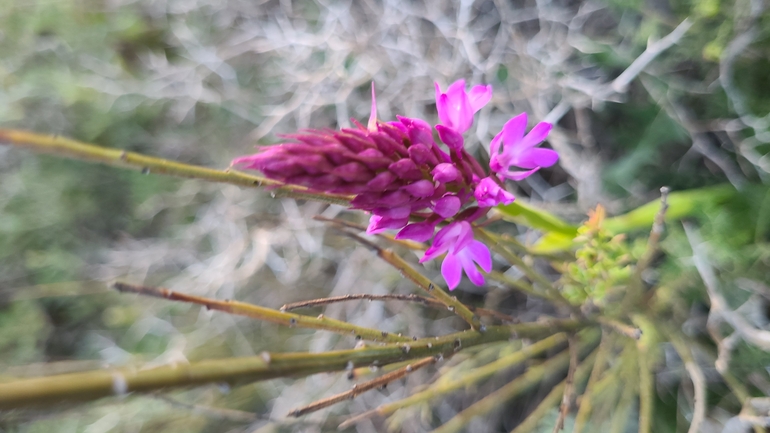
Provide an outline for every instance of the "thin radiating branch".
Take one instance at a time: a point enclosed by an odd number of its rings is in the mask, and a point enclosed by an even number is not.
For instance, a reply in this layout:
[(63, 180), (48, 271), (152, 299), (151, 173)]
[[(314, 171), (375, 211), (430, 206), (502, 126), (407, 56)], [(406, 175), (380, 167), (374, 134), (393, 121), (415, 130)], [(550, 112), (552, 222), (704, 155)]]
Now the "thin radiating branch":
[(356, 349), (318, 353), (273, 353), (263, 352), (260, 356), (210, 360), (191, 363), (175, 363), (152, 368), (127, 367), (23, 379), (0, 382), (0, 409), (10, 409), (41, 405), (49, 408), (52, 403), (86, 401), (114, 395), (122, 395), (134, 392), (148, 392), (177, 387), (186, 387), (208, 383), (227, 383), (233, 385), (282, 377), (299, 377), (323, 372), (344, 371), (351, 367), (381, 366), (407, 360), (439, 355), (449, 356), (464, 347), (471, 347), (494, 342), (506, 341), (512, 338), (541, 338), (561, 332), (574, 332), (584, 327), (585, 323), (572, 320), (561, 320), (545, 323), (532, 323), (497, 326), (490, 326), (485, 333), (470, 330), (444, 336)]
[(511, 265), (515, 266), (519, 269), (532, 281), (535, 286), (539, 288), (554, 302), (569, 309), (574, 313), (578, 315), (582, 315), (579, 308), (569, 303), (547, 278), (526, 264), (523, 259), (495, 240), (486, 230), (476, 227), (473, 232), (490, 247), (494, 251), (504, 257)]
[[(619, 311), (626, 312), (637, 307), (644, 293), (643, 273), (652, 263), (659, 250), (659, 244), (665, 225), (665, 218), (668, 208), (668, 198), (669, 188), (664, 186), (660, 188), (660, 207), (654, 218), (653, 225), (650, 233), (645, 251), (637, 263), (626, 293), (621, 303)], [(648, 296), (652, 296), (651, 292)]]
[[(534, 431), (538, 424), (553, 408), (559, 404), (559, 400), (567, 393), (569, 381), (569, 377), (551, 389), (547, 395), (538, 405), (511, 433), (528, 433)], [(597, 351), (595, 351), (581, 363), (574, 375), (574, 382), (579, 383), (584, 381), (595, 364), (597, 355)]]
[[(425, 244), (409, 240), (403, 240), (395, 239), (395, 235), (387, 233), (379, 233), (375, 235), (393, 244), (402, 246), (412, 250), (425, 250), (428, 248)], [(326, 222), (341, 227), (356, 229), (362, 232), (366, 231), (367, 227), (363, 225), (340, 219), (327, 218), (320, 215), (313, 216), (313, 219), (319, 221)]]
[[(513, 398), (524, 393), (547, 378), (561, 374), (568, 369), (570, 361), (570, 354), (568, 349), (558, 355), (538, 365), (531, 367), (523, 374), (475, 403), (455, 416), (443, 425), (435, 430), (434, 433), (455, 433), (460, 431), (474, 418), (488, 414)], [(584, 352), (593, 347), (598, 337), (598, 332), (594, 338), (581, 342), (580, 352)]]
[(639, 426), (639, 433), (650, 433), (652, 426), (652, 419), (654, 411), (654, 400), (653, 396), (654, 390), (654, 379), (649, 350), (643, 343), (638, 343), (639, 360), (638, 364), (639, 368), (639, 414), (638, 418)]
[(434, 364), (439, 360), (435, 357), (428, 357), (409, 364), (403, 367), (372, 380), (359, 384), (354, 385), (350, 390), (312, 403), (308, 405), (289, 411), (288, 416), (295, 417), (299, 417), (325, 408), (346, 400), (352, 399), (364, 392), (377, 388), (381, 388), (394, 381), (404, 377), (413, 372), (425, 366)]
[[(420, 303), (429, 307), (446, 309), (445, 305), (436, 299), (412, 294), (387, 294), (383, 295), (363, 294), (349, 294), (335, 297), (322, 298), (292, 303), (283, 305), (279, 310), (283, 312), (303, 308), (307, 308), (327, 305), (335, 303), (359, 300), (380, 301), (384, 301), (393, 300)], [(467, 306), (470, 310), (480, 316), (492, 317), (504, 322), (514, 323), (519, 321), (512, 316), (489, 309)]]
[(437, 383), (425, 390), (411, 395), (403, 399), (382, 405), (372, 410), (356, 416), (342, 423), (340, 429), (345, 429), (363, 420), (376, 416), (387, 416), (396, 412), (397, 410), (424, 402), (473, 385), (494, 375), (517, 366), (531, 358), (560, 345), (566, 341), (566, 334), (560, 333), (551, 336), (496, 360), (490, 363), (472, 370), (454, 380)]
[[(571, 408), (572, 400), (574, 396), (574, 389), (575, 373), (578, 366), (578, 345), (577, 338), (573, 333), (568, 340), (569, 345), (570, 361), (567, 377), (564, 381), (563, 394), (558, 416), (555, 424), (552, 433), (557, 433), (564, 429), (564, 422)], [(586, 368), (586, 374), (589, 368)]]
[(0, 129), (0, 142), (42, 153), (79, 160), (104, 164), (117, 167), (136, 169), (148, 174), (152, 173), (184, 178), (191, 178), (212, 182), (232, 184), (245, 187), (271, 187), (273, 195), (318, 201), (345, 206), (349, 206), (350, 196), (313, 192), (304, 187), (286, 184), (258, 176), (251, 175), (232, 170), (217, 170), (144, 155), (119, 149), (107, 148), (54, 135), (46, 135), (20, 130)]
[(479, 330), (485, 329), (485, 326), (480, 323), (479, 317), (469, 310), (467, 306), (458, 301), (456, 297), (450, 296), (439, 286), (413, 268), (402, 258), (389, 249), (385, 249), (370, 241), (356, 234), (342, 231), (346, 236), (350, 237), (371, 249), (381, 258), (399, 271), (403, 276), (412, 281), (418, 286), (447, 307), (448, 310), (453, 312), (469, 323), (472, 329)]
[(353, 335), (365, 340), (385, 342), (403, 342), (412, 341), (411, 338), (369, 328), (353, 325), (346, 322), (324, 317), (313, 317), (291, 313), (287, 313), (268, 308), (241, 302), (229, 300), (218, 300), (190, 295), (165, 289), (117, 282), (113, 287), (119, 291), (133, 293), (176, 301), (186, 302), (205, 306), (206, 308), (266, 321), (286, 326), (325, 330), (349, 336)]
[(616, 332), (627, 337), (635, 340), (639, 340), (642, 335), (641, 329), (624, 323), (614, 319), (609, 318), (602, 316), (598, 316), (594, 319), (603, 325)]
[(592, 409), (592, 398), (598, 387), (597, 383), (604, 372), (607, 365), (607, 358), (610, 352), (611, 340), (605, 332), (596, 353), (596, 359), (594, 364), (587, 384), (584, 393), (580, 396), (578, 412), (575, 417), (575, 421), (572, 433), (580, 433), (587, 422)]
[(675, 349), (684, 363), (686, 369), (692, 381), (694, 390), (694, 406), (692, 419), (687, 433), (696, 433), (700, 431), (700, 426), (704, 419), (706, 411), (706, 382), (704, 374), (702, 370), (693, 357), (690, 349), (686, 343), (677, 335), (670, 333), (671, 341)]

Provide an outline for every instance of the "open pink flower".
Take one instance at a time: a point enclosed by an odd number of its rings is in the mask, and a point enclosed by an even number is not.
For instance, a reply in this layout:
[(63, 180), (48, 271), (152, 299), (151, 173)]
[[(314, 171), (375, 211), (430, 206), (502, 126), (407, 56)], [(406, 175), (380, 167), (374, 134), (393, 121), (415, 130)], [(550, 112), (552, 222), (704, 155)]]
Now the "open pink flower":
[(467, 221), (457, 221), (450, 224), (440, 230), (436, 235), (432, 246), (428, 249), (420, 260), (421, 263), (447, 253), (441, 268), (442, 275), (446, 281), (450, 290), (455, 289), (461, 280), (463, 269), (473, 284), (480, 285), (484, 284), (484, 277), (476, 267), (476, 263), (486, 272), (490, 272), (492, 266), (491, 255), (487, 247), (482, 243), (473, 239), (473, 234), (471, 226)]
[(441, 122), (444, 126), (452, 129), (458, 133), (462, 133), (466, 131), (471, 127), (473, 120), (473, 115), (491, 100), (492, 93), (492, 89), (491, 85), (478, 85), (473, 87), (469, 93), (465, 88), (465, 80), (458, 80), (449, 86), (446, 93), (442, 93), (439, 83), (435, 83), (436, 99), (438, 115)]
[[(516, 181), (524, 179), (543, 167), (553, 166), (558, 160), (558, 153), (550, 149), (538, 148), (534, 147), (545, 140), (552, 127), (550, 123), (540, 122), (525, 136), (527, 121), (527, 113), (523, 113), (507, 121), (501, 132), (494, 137), (490, 145), (490, 169), (503, 177)], [(509, 170), (512, 166), (526, 169), (515, 171)]]
[(481, 207), (491, 207), (500, 204), (510, 204), (515, 200), (515, 196), (502, 188), (500, 186), (492, 177), (486, 177), (479, 182), (474, 192), (475, 197)]

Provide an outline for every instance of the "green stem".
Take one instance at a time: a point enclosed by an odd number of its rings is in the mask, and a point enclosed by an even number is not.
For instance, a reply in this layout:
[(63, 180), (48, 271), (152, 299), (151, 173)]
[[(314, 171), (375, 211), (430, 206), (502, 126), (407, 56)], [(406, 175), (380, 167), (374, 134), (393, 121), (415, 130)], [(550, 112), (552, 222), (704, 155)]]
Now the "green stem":
[[(548, 394), (532, 412), (527, 417), (523, 422), (510, 432), (512, 433), (527, 433), (533, 431), (543, 417), (561, 402), (567, 383), (567, 379), (565, 379), (551, 390)], [(598, 350), (596, 350), (580, 364), (575, 374), (575, 383), (583, 383), (591, 370), (597, 355)]]
[(276, 196), (284, 196), (293, 198), (320, 201), (349, 207), (351, 197), (340, 195), (312, 192), (306, 188), (294, 185), (286, 185), (280, 182), (231, 170), (217, 170), (144, 155), (119, 149), (107, 148), (58, 136), (45, 135), (21, 130), (0, 129), (0, 141), (37, 152), (124, 168), (133, 168), (144, 172), (230, 184), (247, 187), (275, 187), (271, 192)]
[(392, 343), (414, 341), (410, 338), (374, 329), (357, 326), (342, 321), (324, 317), (316, 317), (284, 312), (252, 304), (229, 300), (218, 300), (190, 295), (161, 288), (133, 285), (117, 282), (113, 287), (119, 291), (140, 294), (165, 299), (202, 305), (209, 309), (252, 318), (291, 327), (296, 327), (323, 330), (334, 332), (344, 335), (359, 337), (364, 340), (386, 342)]
[(387, 416), (399, 409), (436, 398), (459, 389), (463, 389), (502, 371), (509, 369), (522, 363), (528, 359), (565, 342), (567, 337), (562, 333), (552, 336), (526, 347), (514, 353), (471, 371), (458, 380), (437, 384), (424, 391), (417, 393), (398, 401), (381, 406), (375, 410), (379, 415)]
[(445, 354), (449, 355), (463, 348), (515, 338), (543, 338), (556, 332), (571, 331), (584, 327), (581, 322), (567, 320), (548, 323), (532, 323), (490, 327), (485, 333), (470, 330), (441, 337), (419, 339), (415, 341), (356, 349), (321, 353), (264, 353), (259, 356), (202, 361), (188, 364), (174, 364), (148, 369), (130, 367), (33, 378), (0, 383), (0, 409), (9, 409), (63, 402), (83, 401), (132, 392), (147, 392), (169, 388), (223, 382), (232, 384), (270, 379), (280, 377), (296, 377), (330, 371), (341, 371), (353, 367), (388, 364), (405, 360)]
[[(455, 433), (461, 430), (474, 418), (488, 414), (515, 397), (524, 393), (545, 379), (562, 373), (567, 370), (570, 362), (570, 352), (566, 350), (558, 355), (538, 365), (529, 368), (525, 373), (472, 405), (451, 419), (446, 423), (434, 431), (434, 433)], [(599, 333), (595, 332), (585, 338), (581, 345), (580, 352), (585, 352), (594, 346), (599, 337)]]
[(497, 253), (504, 257), (510, 264), (520, 269), (533, 283), (537, 287), (544, 291), (552, 301), (568, 308), (575, 313), (580, 314), (579, 309), (566, 300), (548, 279), (528, 265), (517, 255), (495, 240), (486, 230), (479, 228), (475, 228), (474, 233)]
[(409, 263), (389, 249), (385, 249), (376, 244), (353, 233), (343, 232), (346, 235), (375, 251), (378, 256), (385, 261), (398, 270), (403, 276), (412, 281), (431, 296), (446, 306), (448, 310), (453, 312), (464, 320), (475, 330), (483, 329), (479, 317), (463, 304), (455, 297), (448, 294), (440, 287), (412, 267)]

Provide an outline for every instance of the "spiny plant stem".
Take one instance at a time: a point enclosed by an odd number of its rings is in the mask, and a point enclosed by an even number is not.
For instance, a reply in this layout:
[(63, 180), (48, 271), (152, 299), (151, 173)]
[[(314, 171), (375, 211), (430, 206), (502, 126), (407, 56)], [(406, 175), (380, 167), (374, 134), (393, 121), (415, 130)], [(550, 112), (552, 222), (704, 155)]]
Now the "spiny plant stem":
[(100, 163), (116, 167), (137, 169), (145, 173), (153, 173), (185, 178), (199, 179), (212, 182), (232, 184), (245, 187), (275, 187), (272, 191), (275, 196), (281, 196), (318, 201), (345, 206), (349, 206), (352, 197), (341, 195), (312, 192), (302, 186), (286, 185), (276, 181), (231, 170), (217, 170), (144, 155), (117, 149), (107, 148), (54, 135), (46, 135), (20, 130), (0, 129), (0, 142), (35, 151), (78, 160)]
[[(279, 310), (283, 312), (303, 308), (307, 308), (328, 305), (334, 303), (352, 301), (358, 300), (383, 301), (393, 300), (419, 303), (431, 307), (444, 309), (445, 305), (441, 302), (433, 298), (411, 294), (388, 294), (384, 295), (362, 294), (349, 294), (340, 296), (327, 298), (322, 298), (292, 303), (283, 305)], [(518, 322), (514, 317), (489, 309), (467, 306), (471, 311), (481, 316), (493, 317), (502, 321), (511, 323)]]
[(530, 358), (566, 342), (565, 333), (556, 334), (483, 366), (474, 369), (456, 380), (437, 383), (424, 391), (413, 394), (403, 399), (382, 405), (375, 409), (359, 415), (346, 421), (340, 425), (340, 429), (344, 429), (365, 419), (375, 416), (387, 416), (400, 409), (418, 404), (470, 386), (504, 370), (509, 369), (522, 363)]
[[(395, 239), (395, 235), (387, 233), (379, 233), (374, 235), (392, 244), (401, 246), (413, 250), (420, 250), (424, 251), (428, 248), (425, 244), (409, 240), (401, 240)], [(337, 226), (355, 229), (362, 232), (366, 231), (367, 227), (363, 225), (340, 219), (327, 218), (320, 215), (313, 216), (313, 219), (319, 221), (326, 222)]]
[(355, 336), (365, 340), (384, 342), (411, 342), (412, 338), (402, 336), (369, 328), (353, 325), (346, 322), (324, 317), (313, 317), (291, 313), (287, 313), (252, 304), (229, 300), (218, 300), (190, 295), (161, 288), (150, 287), (117, 282), (113, 286), (117, 291), (134, 293), (176, 301), (186, 302), (205, 306), (208, 309), (220, 311), (266, 321), (286, 326), (325, 330), (349, 336)]
[[(463, 429), (473, 418), (486, 415), (513, 398), (525, 392), (545, 379), (545, 378), (561, 374), (568, 368), (570, 361), (570, 354), (568, 349), (539, 365), (529, 368), (525, 373), (472, 405), (451, 419), (446, 423), (434, 431), (434, 433), (455, 433)], [(598, 339), (599, 333), (594, 333), (579, 344), (581, 348), (580, 353), (585, 352), (593, 347)]]
[(295, 417), (299, 417), (322, 409), (343, 401), (352, 399), (364, 392), (377, 388), (381, 388), (391, 382), (401, 378), (423, 367), (436, 363), (437, 357), (428, 357), (412, 363), (372, 380), (359, 384), (353, 385), (351, 390), (317, 401), (305, 406), (293, 410), (288, 413), (288, 416)]
[(10, 409), (31, 406), (48, 406), (53, 403), (92, 400), (112, 395), (119, 395), (131, 392), (146, 392), (170, 388), (222, 382), (236, 384), (282, 377), (297, 377), (331, 371), (342, 371), (349, 368), (376, 365), (381, 366), (405, 360), (445, 354), (449, 356), (464, 347), (470, 347), (493, 342), (506, 341), (512, 338), (542, 338), (557, 332), (574, 331), (583, 328), (586, 324), (571, 319), (546, 323), (530, 323), (490, 327), (486, 333), (470, 330), (439, 337), (421, 339), (409, 342), (367, 347), (360, 349), (314, 353), (263, 353), (259, 356), (202, 361), (188, 364), (176, 363), (148, 369), (132, 367), (108, 369), (86, 372), (23, 379), (0, 383), (0, 409)]
[[(534, 410), (529, 414), (525, 420), (514, 429), (510, 433), (527, 433), (532, 431), (536, 428), (538, 424), (553, 408), (559, 404), (560, 399), (562, 399), (568, 384), (567, 378), (551, 390), (548, 394)], [(582, 383), (586, 378), (593, 365), (594, 365), (598, 350), (595, 351), (584, 360), (577, 369), (575, 375), (575, 383)]]
[(579, 408), (575, 417), (575, 421), (572, 433), (581, 433), (590, 416), (592, 408), (592, 397), (597, 387), (597, 383), (604, 372), (607, 365), (607, 358), (609, 354), (609, 349), (612, 344), (611, 339), (606, 333), (603, 333), (597, 353), (593, 368), (584, 392), (580, 398)]
[(417, 271), (402, 258), (389, 249), (385, 249), (361, 237), (356, 234), (343, 231), (345, 235), (350, 237), (373, 250), (381, 258), (399, 271), (403, 276), (412, 281), (431, 296), (446, 306), (448, 310), (453, 312), (464, 320), (475, 330), (481, 330), (483, 329), (478, 316), (471, 312), (469, 308), (457, 300), (457, 298), (449, 295), (439, 286), (435, 284), (429, 279)]
[(520, 269), (533, 283), (537, 287), (544, 291), (552, 301), (568, 308), (575, 313), (580, 314), (579, 310), (568, 301), (561, 294), (548, 279), (528, 265), (517, 255), (498, 242), (484, 229), (475, 228), (474, 233), (497, 253), (501, 255), (512, 265)]

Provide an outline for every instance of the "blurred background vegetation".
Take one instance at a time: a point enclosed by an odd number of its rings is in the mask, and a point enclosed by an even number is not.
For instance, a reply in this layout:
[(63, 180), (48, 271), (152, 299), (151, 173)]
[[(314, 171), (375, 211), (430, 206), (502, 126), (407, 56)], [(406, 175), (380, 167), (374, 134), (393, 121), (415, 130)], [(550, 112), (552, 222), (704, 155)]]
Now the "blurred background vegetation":
[[(770, 257), (770, 128), (770, 19), (761, 0), (460, 1), (380, 1), (44, 0), (21, 2), (0, 2), (0, 127), (27, 129), (212, 167), (225, 168), (231, 159), (301, 127), (349, 127), (349, 118), (368, 118), (370, 81), (377, 83), (380, 119), (393, 119), (396, 114), (435, 119), (433, 80), (445, 85), (459, 78), (495, 86), (494, 101), (479, 114), (470, 146), (479, 153), (510, 116), (527, 110), (533, 120), (559, 120), (550, 144), (562, 153), (562, 166), (541, 172), (516, 187), (517, 196), (577, 223), (599, 202), (616, 215), (654, 199), (664, 184), (676, 191), (728, 184), (731, 193), (712, 200), (706, 193), (688, 218), (700, 228), (729, 302), (759, 328), (768, 328)], [(330, 334), (285, 329), (190, 306), (110, 292), (106, 284), (116, 279), (163, 286), (193, 294), (249, 301), (275, 308), (292, 301), (351, 293), (411, 293), (411, 285), (371, 254), (310, 219), (314, 215), (336, 216), (345, 209), (323, 204), (271, 198), (269, 192), (162, 177), (39, 155), (0, 145), (0, 379), (81, 370), (110, 365), (152, 364), (279, 351), (348, 349), (353, 343)], [(342, 373), (273, 381), (229, 389), (213, 386), (172, 393), (101, 400), (91, 404), (0, 414), (0, 431), (69, 432), (325, 431), (331, 418), (367, 410), (424, 382), (432, 373), (420, 371), (405, 382), (293, 423), (284, 419), (289, 408), (350, 386)], [(713, 369), (716, 348), (705, 330), (709, 301), (689, 257), (693, 254), (680, 223), (671, 223), (663, 244), (666, 255), (649, 279), (665, 282), (678, 308), (671, 320), (703, 348), (696, 356), (708, 375), (710, 407), (703, 431), (718, 432), (741, 409)], [(352, 303), (325, 308), (325, 315), (405, 335), (440, 334), (463, 328), (454, 316), (395, 303)], [(683, 366), (665, 344), (658, 372), (656, 431), (685, 431), (689, 392), (681, 386)], [(462, 285), (455, 294), (467, 302), (495, 305), (504, 312), (530, 321), (550, 309), (542, 303), (500, 286), (481, 291)], [(754, 396), (770, 395), (767, 352), (739, 342), (729, 368)], [(422, 431), (445, 420), (494, 387), (489, 384), (398, 420), (401, 431)], [(659, 54), (629, 86), (614, 89), (611, 83), (653, 43), (689, 17), (692, 26), (671, 47)], [(472, 424), (473, 432), (510, 431), (535, 404), (523, 398), (506, 411)], [(537, 236), (519, 225), (511, 231), (530, 244)], [(358, 431), (380, 431), (385, 424), (357, 424)]]

